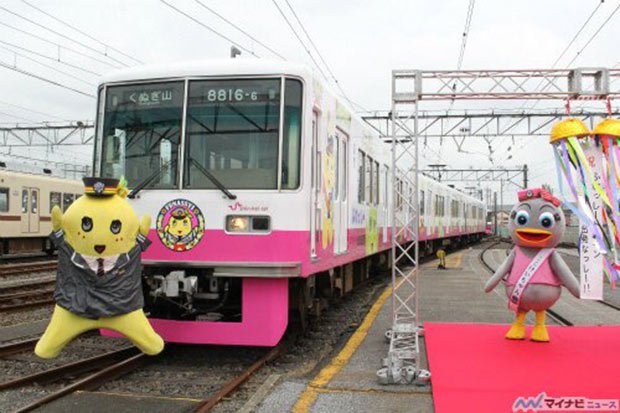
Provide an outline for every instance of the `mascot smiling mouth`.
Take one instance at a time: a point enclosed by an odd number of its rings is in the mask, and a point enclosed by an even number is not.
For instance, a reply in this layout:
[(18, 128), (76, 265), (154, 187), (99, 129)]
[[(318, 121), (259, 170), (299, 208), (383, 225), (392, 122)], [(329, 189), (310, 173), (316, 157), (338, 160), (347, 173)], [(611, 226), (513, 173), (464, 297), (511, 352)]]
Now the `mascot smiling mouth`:
[(95, 251), (99, 254), (103, 253), (105, 251), (106, 247), (105, 245), (95, 245), (94, 247)]
[(553, 234), (549, 231), (534, 229), (523, 229), (521, 230), (516, 230), (516, 234), (522, 241), (532, 243), (539, 243), (544, 242), (550, 239)]

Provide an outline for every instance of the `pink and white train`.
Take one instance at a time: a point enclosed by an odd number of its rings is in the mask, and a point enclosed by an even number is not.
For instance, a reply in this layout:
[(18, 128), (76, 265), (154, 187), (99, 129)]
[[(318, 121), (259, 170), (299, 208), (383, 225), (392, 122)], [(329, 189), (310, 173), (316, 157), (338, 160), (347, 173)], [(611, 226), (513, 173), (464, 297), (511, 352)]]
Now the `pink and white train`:
[[(138, 213), (152, 215), (151, 247), (143, 254), (145, 309), (155, 329), (169, 342), (273, 346), (282, 338), (291, 315), (303, 322), (309, 311), (319, 311), (326, 299), (346, 293), (369, 275), (370, 269), (390, 266), (392, 192), (390, 188), (391, 149), (304, 66), (285, 62), (233, 59), (224, 61), (205, 61), (125, 69), (106, 76), (99, 87), (94, 170), (100, 176), (125, 177), (131, 190), (132, 204)], [(485, 222), (482, 202), (425, 177), (420, 177), (420, 253), (431, 253), (438, 245), (462, 242), (482, 237)], [(407, 214), (404, 201), (396, 199), (400, 214)]]

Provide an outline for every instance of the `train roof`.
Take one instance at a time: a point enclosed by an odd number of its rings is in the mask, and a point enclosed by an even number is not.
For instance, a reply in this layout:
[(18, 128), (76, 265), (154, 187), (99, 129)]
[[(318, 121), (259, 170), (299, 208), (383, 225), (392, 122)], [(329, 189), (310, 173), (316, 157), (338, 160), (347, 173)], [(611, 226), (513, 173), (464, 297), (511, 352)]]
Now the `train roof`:
[(240, 76), (263, 75), (278, 75), (285, 74), (306, 77), (313, 77), (313, 72), (308, 66), (298, 63), (265, 59), (248, 59), (238, 58), (236, 59), (215, 59), (187, 61), (181, 61), (172, 63), (150, 64), (116, 70), (109, 73), (100, 78), (99, 84), (119, 82), (199, 76)]
[(8, 170), (8, 169), (0, 169), (0, 177), (9, 177), (17, 179), (40, 179), (49, 182), (54, 182), (61, 183), (72, 182), (77, 184), (81, 184), (80, 180), (64, 178), (56, 176), (28, 172)]

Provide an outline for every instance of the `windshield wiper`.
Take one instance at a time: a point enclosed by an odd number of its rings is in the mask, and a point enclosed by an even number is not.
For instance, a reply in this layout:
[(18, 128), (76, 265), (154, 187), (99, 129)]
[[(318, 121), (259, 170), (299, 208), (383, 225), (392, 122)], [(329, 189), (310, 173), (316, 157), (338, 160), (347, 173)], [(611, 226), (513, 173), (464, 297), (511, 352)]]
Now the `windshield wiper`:
[(230, 199), (233, 200), (237, 198), (237, 196), (233, 194), (213, 175), (197, 161), (193, 158), (190, 158), (190, 162), (192, 162), (200, 172), (204, 175), (221, 191)]
[(162, 164), (159, 168), (146, 178), (133, 188), (127, 198), (134, 199), (137, 194), (154, 180), (159, 177), (162, 173), (170, 164), (170, 162)]

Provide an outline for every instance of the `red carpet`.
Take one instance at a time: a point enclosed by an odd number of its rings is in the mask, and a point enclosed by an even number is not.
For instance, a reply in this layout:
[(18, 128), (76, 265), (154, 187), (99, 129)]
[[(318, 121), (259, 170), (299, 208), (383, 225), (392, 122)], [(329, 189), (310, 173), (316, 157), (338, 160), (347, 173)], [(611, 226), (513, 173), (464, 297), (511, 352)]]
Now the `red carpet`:
[(435, 410), (439, 413), (464, 412), (512, 412), (515, 401), (520, 397), (532, 397), (529, 410), (517, 408), (513, 411), (620, 411), (617, 401), (620, 397), (620, 326), (584, 327), (549, 327), (551, 343), (539, 343), (528, 341), (511, 341), (503, 338), (510, 326), (497, 325), (438, 323), (425, 323), (425, 340), (431, 374)]

